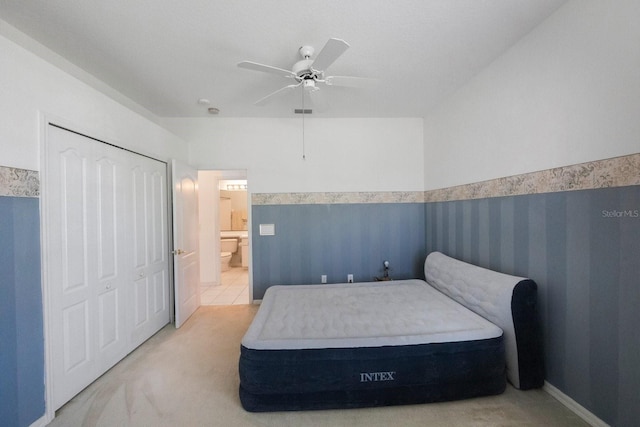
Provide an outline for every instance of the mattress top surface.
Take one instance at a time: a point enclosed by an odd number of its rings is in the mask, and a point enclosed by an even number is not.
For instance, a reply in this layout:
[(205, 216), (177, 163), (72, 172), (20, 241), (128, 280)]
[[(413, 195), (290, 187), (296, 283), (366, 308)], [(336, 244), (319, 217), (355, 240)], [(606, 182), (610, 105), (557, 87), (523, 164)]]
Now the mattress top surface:
[(421, 280), (413, 279), (397, 281), (323, 285), (272, 286), (268, 289), (257, 314), (242, 341), (242, 345), (251, 349), (294, 349), (372, 347), (391, 345), (408, 345), (476, 340), (494, 338), (502, 335), (501, 329), (448, 297)]

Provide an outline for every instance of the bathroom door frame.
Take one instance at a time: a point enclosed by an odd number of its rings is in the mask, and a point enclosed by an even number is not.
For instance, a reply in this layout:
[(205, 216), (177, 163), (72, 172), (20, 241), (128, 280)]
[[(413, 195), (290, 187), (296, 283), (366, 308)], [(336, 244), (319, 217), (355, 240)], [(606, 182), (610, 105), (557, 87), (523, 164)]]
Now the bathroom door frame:
[[(219, 182), (222, 180), (247, 180), (247, 230), (249, 239), (248, 252), (248, 281), (249, 303), (253, 304), (253, 292), (252, 239), (252, 211), (249, 169), (223, 169), (200, 167), (198, 171), (218, 172), (215, 182), (216, 188), (219, 188)], [(217, 231), (217, 251), (220, 252), (220, 227), (219, 220), (215, 226)], [(217, 283), (221, 283), (221, 270), (218, 268), (215, 275)], [(219, 216), (219, 203), (215, 208)]]

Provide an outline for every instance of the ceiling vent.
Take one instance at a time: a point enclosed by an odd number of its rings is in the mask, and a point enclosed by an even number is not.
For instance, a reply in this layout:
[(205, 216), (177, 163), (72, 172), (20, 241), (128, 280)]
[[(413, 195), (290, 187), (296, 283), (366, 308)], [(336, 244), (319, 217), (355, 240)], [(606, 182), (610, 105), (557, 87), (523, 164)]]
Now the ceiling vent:
[(297, 114), (312, 114), (312, 109), (294, 109), (294, 113)]

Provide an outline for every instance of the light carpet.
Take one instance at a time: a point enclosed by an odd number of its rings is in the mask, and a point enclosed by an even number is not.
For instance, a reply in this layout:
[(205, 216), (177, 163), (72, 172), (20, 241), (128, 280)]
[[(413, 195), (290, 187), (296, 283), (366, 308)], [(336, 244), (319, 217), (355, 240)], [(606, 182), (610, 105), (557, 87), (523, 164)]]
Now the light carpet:
[(503, 395), (451, 402), (361, 409), (266, 413), (248, 413), (242, 408), (238, 396), (238, 366), (240, 341), (259, 307), (251, 305), (203, 306), (178, 330), (168, 325), (61, 408), (50, 426), (294, 426), (517, 426), (588, 426), (584, 421), (542, 390), (520, 391), (509, 386)]

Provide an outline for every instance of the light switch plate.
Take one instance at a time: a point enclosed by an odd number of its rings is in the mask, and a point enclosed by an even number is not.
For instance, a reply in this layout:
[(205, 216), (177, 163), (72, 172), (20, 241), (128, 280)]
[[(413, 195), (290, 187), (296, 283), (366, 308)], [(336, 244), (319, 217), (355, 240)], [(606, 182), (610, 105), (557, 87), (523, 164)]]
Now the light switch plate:
[(259, 232), (261, 236), (270, 236), (275, 235), (275, 224), (260, 224), (259, 227)]

